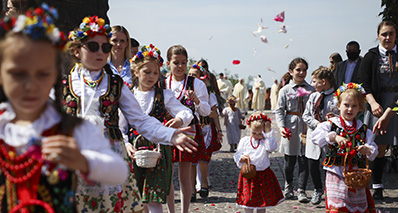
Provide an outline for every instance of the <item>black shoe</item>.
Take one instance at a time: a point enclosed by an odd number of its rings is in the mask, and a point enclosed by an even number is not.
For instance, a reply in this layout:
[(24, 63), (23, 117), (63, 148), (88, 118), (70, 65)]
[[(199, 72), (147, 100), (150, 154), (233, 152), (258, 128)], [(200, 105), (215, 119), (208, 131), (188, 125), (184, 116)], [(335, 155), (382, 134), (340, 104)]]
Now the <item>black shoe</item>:
[(202, 187), (201, 188), (200, 193), (199, 193), (202, 198), (204, 198), (208, 197), (209, 193), (209, 192), (208, 188)]
[(191, 197), (190, 203), (191, 202), (196, 202), (197, 198), (196, 199), (196, 194), (192, 194)]
[(383, 189), (381, 188), (377, 188), (379, 189), (375, 189), (373, 195), (373, 199), (378, 201), (382, 201), (384, 199), (383, 194)]

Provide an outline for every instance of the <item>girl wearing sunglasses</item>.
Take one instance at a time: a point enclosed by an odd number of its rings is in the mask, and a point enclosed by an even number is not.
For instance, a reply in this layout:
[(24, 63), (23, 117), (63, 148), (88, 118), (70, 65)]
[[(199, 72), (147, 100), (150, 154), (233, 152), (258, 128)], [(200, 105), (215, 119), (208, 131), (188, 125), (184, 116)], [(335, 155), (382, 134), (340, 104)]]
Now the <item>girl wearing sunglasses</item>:
[[(129, 124), (135, 127), (138, 133), (151, 141), (162, 141), (175, 146), (181, 150), (191, 152), (196, 150), (196, 143), (184, 135), (181, 131), (187, 129), (177, 130), (163, 126), (158, 120), (143, 113), (139, 104), (120, 76), (112, 72), (107, 60), (111, 47), (109, 40), (111, 36), (111, 28), (104, 23), (104, 19), (94, 16), (85, 18), (76, 30), (70, 32), (69, 37), (70, 41), (69, 52), (81, 62), (75, 64), (67, 78), (63, 80), (64, 87), (63, 91), (64, 109), (67, 113), (78, 116), (90, 121), (96, 125), (110, 142), (112, 149), (129, 161), (119, 126), (119, 110), (123, 115)], [(101, 212), (105, 211), (122, 212), (134, 212), (141, 211), (143, 207), (136, 181), (131, 173), (124, 185), (102, 186), (98, 184), (92, 185), (81, 183), (77, 195), (78, 212), (85, 211)]]

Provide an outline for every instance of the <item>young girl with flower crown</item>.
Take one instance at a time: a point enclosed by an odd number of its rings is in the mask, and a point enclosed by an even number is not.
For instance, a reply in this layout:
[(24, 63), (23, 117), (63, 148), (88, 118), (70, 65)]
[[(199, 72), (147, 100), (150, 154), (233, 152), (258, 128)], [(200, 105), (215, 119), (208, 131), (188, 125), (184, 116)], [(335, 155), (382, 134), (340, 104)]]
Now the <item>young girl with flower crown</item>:
[(309, 97), (309, 93), (301, 94), (300, 90), (314, 91), (313, 87), (305, 81), (306, 75), (307, 75), (308, 63), (302, 58), (294, 58), (289, 65), (289, 72), (292, 78), (288, 84), (281, 88), (279, 92), (276, 113), (276, 118), (278, 126), (280, 130), (281, 137), (280, 152), (285, 155), (285, 185), (284, 194), (286, 199), (294, 199), (293, 189), (294, 191), (293, 176), (294, 168), (297, 160), (299, 166), (298, 173), (298, 184), (297, 197), (299, 201), (304, 203), (309, 201), (305, 192), (309, 173), (308, 168), (307, 159), (305, 156), (305, 144), (302, 143), (301, 139), (301, 135), (305, 135), (307, 126), (302, 119), (302, 117), (306, 103)]
[[(134, 85), (132, 91), (139, 103), (142, 111), (147, 114), (154, 117), (166, 126), (175, 128), (187, 126), (193, 118), (191, 111), (180, 103), (175, 97), (172, 91), (160, 88), (158, 84), (158, 80), (160, 73), (160, 67), (163, 63), (160, 50), (152, 45), (142, 47), (142, 49), (131, 59), (133, 74), (134, 77), (132, 81)], [(142, 168), (133, 163), (133, 171), (142, 197), (142, 201), (150, 212), (162, 212), (162, 204), (167, 203), (167, 197), (170, 191), (172, 176), (172, 150), (170, 144), (160, 141), (160, 149), (161, 157), (154, 168)], [(128, 131), (129, 143), (125, 143), (129, 156), (134, 160), (136, 150), (150, 149), (152, 150), (156, 147), (154, 143), (138, 135), (133, 127)], [(167, 117), (168, 114), (172, 116), (172, 120)]]
[[(60, 96), (62, 92), (60, 61), (61, 55), (66, 39), (54, 24), (54, 20), (57, 16), (57, 10), (44, 4), (39, 8), (28, 10), (25, 15), (20, 15), (17, 22), (14, 18), (7, 18), (0, 20), (0, 148), (0, 212), (77, 212), (75, 200), (76, 178), (83, 180), (105, 184), (120, 184), (124, 182), (129, 172), (122, 158), (112, 151), (108, 142), (100, 135), (100, 131), (91, 123), (69, 115), (61, 111), (62, 107)], [(49, 98), (50, 89), (54, 89), (56, 96), (55, 101)]]
[(240, 141), (236, 152), (234, 156), (234, 159), (238, 167), (240, 168), (249, 161), (249, 162), (255, 166), (257, 172), (254, 178), (250, 179), (245, 178), (240, 173), (238, 183), (238, 188), (236, 200), (237, 205), (244, 208), (246, 213), (250, 213), (255, 209), (259, 212), (265, 212), (266, 207), (275, 206), (282, 202), (284, 198), (277, 179), (270, 167), (269, 153), (277, 149), (277, 144), (271, 129), (271, 119), (261, 112), (256, 112), (251, 115), (247, 121), (247, 125), (249, 126), (251, 135), (243, 137)]
[[(209, 94), (209, 104), (211, 107), (211, 111), (210, 115), (206, 116), (200, 116), (200, 122), (204, 139), (205, 147), (205, 151), (199, 158), (199, 163), (197, 164), (200, 172), (197, 175), (197, 167), (195, 170), (192, 166), (192, 186), (193, 184), (192, 193), (192, 200), (196, 200), (196, 179), (199, 179), (200, 185), (201, 185), (199, 194), (203, 198), (207, 198), (209, 193), (208, 182), (208, 177), (209, 165), (211, 158), (213, 152), (217, 151), (221, 148), (222, 136), (218, 113), (217, 109), (218, 105), (218, 102), (216, 97), (212, 91), (211, 85), (210, 78), (207, 72), (199, 62), (205, 63), (205, 61), (201, 61), (192, 65), (188, 73), (189, 76), (193, 76), (197, 78), (202, 80), (207, 86), (207, 90)], [(197, 178), (200, 176), (202, 178)]]
[[(71, 39), (69, 49), (71, 54), (81, 61), (72, 68), (71, 72), (64, 81), (63, 95), (64, 101), (64, 109), (67, 113), (81, 117), (97, 125), (104, 135), (110, 142), (114, 151), (130, 161), (123, 143), (123, 136), (118, 126), (119, 122), (118, 110), (120, 110), (128, 123), (136, 128), (138, 132), (151, 141), (162, 141), (173, 144), (179, 149), (189, 151), (196, 150), (194, 141), (185, 136), (180, 130), (165, 127), (156, 119), (145, 114), (140, 110), (140, 106), (131, 92), (119, 75), (113, 74), (107, 62), (107, 58), (111, 50), (111, 46), (109, 42), (110, 35), (110, 27), (104, 23), (103, 19), (96, 16), (85, 17), (80, 25), (80, 27), (70, 33), (69, 38)], [(92, 186), (81, 184), (77, 198), (79, 210), (86, 211), (104, 211), (127, 212), (138, 211), (142, 209), (140, 196), (136, 187), (136, 183), (131, 173), (125, 185), (105, 186), (98, 185)]]
[[(359, 84), (349, 83), (339, 87), (334, 96), (338, 105), (340, 117), (333, 117), (317, 126), (312, 135), (312, 142), (322, 147), (327, 145), (326, 157), (323, 163), (324, 169), (327, 170), (325, 184), (326, 198), (326, 212), (375, 212), (375, 206), (367, 182), (365, 188), (357, 189), (348, 188), (344, 180), (344, 165), (346, 162), (348, 169), (365, 167), (368, 161), (373, 161), (378, 153), (377, 146), (373, 140), (373, 134), (371, 130), (359, 120), (356, 120), (356, 115), (364, 109), (365, 97), (365, 91)], [(347, 154), (347, 162), (345, 160)]]
[(311, 176), (314, 187), (314, 194), (311, 200), (311, 204), (318, 205), (321, 201), (321, 197), (323, 194), (323, 188), (320, 170), (320, 160), (322, 152), (322, 148), (311, 142), (311, 136), (314, 130), (321, 122), (326, 121), (328, 117), (336, 116), (337, 112), (337, 107), (334, 103), (334, 94), (336, 86), (335, 79), (331, 70), (326, 67), (320, 67), (311, 74), (312, 84), (317, 92), (311, 94), (305, 108), (302, 118), (308, 126), (305, 150), (305, 155), (307, 158)]
[[(188, 56), (186, 49), (180, 45), (176, 45), (169, 48), (167, 52), (167, 64), (171, 70), (171, 75), (166, 78), (161, 84), (161, 88), (171, 89), (178, 100), (192, 111), (194, 118), (191, 123), (191, 131), (194, 136), (194, 140), (199, 143), (199, 148), (197, 152), (192, 154), (175, 149), (174, 150), (173, 162), (179, 162), (179, 178), (181, 190), (181, 206), (182, 212), (188, 212), (192, 190), (191, 175), (191, 171), (192, 163), (197, 163), (200, 155), (204, 152), (204, 144), (201, 127), (199, 123), (199, 119), (196, 114), (203, 116), (210, 115), (211, 109), (208, 103), (208, 95), (206, 85), (200, 80), (186, 75), (187, 68)], [(168, 199), (168, 207), (170, 212), (174, 212), (174, 199), (173, 186), (171, 186), (171, 192)]]

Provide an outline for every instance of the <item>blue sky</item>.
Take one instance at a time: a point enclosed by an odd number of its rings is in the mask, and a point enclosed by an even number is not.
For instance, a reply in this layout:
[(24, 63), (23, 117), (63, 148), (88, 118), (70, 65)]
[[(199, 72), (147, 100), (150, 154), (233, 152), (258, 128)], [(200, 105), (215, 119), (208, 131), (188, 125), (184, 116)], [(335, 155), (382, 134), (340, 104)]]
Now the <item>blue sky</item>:
[[(334, 52), (339, 52), (343, 59), (347, 58), (345, 51), (346, 44), (352, 40), (359, 41), (362, 56), (371, 48), (378, 44), (376, 29), (382, 18), (377, 15), (383, 10), (380, 6), (381, 0), (292, 0), (288, 1), (282, 0), (250, 0), (246, 1), (230, 0), (210, 0), (194, 1), (172, 0), (152, 0), (148, 1), (130, 0), (111, 0), (108, 15), (112, 25), (122, 25), (127, 28), (132, 37), (136, 38), (142, 45), (152, 43), (160, 49), (164, 58), (169, 47), (175, 44), (182, 44), (187, 50), (190, 58), (197, 60), (203, 58), (208, 60), (210, 69), (218, 73), (227, 70), (231, 74), (236, 74), (247, 80), (248, 76), (261, 75), (267, 86), (272, 85), (274, 78), (280, 79), (283, 74), (287, 71), (289, 62), (296, 57), (303, 57), (309, 62), (307, 81), (311, 79), (311, 72), (321, 65), (329, 66), (329, 55)], [(259, 38), (253, 36), (252, 31), (256, 30), (261, 18), (263, 18), (263, 25), (269, 27), (260, 34), (266, 36), (269, 43), (262, 43)], [(288, 30), (287, 34), (277, 33), (282, 23), (272, 20), (280, 11), (285, 11), (285, 24)], [(232, 64), (232, 60), (240, 60), (242, 64), (236, 65)], [(268, 71), (268, 67), (272, 68), (276, 73)]]

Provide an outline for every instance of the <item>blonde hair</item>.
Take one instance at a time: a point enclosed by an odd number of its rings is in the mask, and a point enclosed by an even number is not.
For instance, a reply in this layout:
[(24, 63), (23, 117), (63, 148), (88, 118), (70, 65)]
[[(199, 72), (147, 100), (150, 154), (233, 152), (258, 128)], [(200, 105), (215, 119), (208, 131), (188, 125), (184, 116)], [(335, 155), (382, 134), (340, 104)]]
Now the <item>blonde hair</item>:
[[(125, 59), (131, 59), (131, 42), (129, 33), (125, 27), (118, 25), (111, 27), (112, 32), (111, 30), (112, 33), (121, 32), (126, 36), (126, 41), (128, 44), (126, 48), (125, 47), (124, 55)], [(112, 56), (112, 51), (111, 54)]]
[(357, 89), (353, 88), (351, 89), (347, 89), (343, 92), (340, 95), (338, 101), (338, 107), (339, 107), (342, 101), (345, 96), (350, 96), (351, 98), (355, 98), (359, 104), (362, 112), (365, 111), (365, 104), (366, 100), (364, 96), (361, 92), (357, 91)]
[(227, 102), (231, 101), (235, 101), (236, 103), (237, 99), (234, 95), (230, 95), (227, 100)]
[[(266, 122), (264, 119), (258, 119), (250, 120), (250, 118), (249, 118), (248, 123), (250, 124), (248, 124), (250, 128), (253, 127), (253, 128), (264, 127)], [(259, 111), (255, 112), (249, 117), (257, 117), (258, 117), (262, 118), (263, 116), (267, 116), (267, 115)]]
[(159, 67), (160, 62), (159, 60), (153, 57), (147, 56), (139, 59), (137, 59), (133, 62), (131, 62), (131, 73), (133, 86), (138, 86), (138, 80), (135, 74), (135, 72), (139, 72), (139, 71), (145, 64), (149, 63), (154, 62), (157, 64), (158, 72), (160, 75), (160, 65)]

